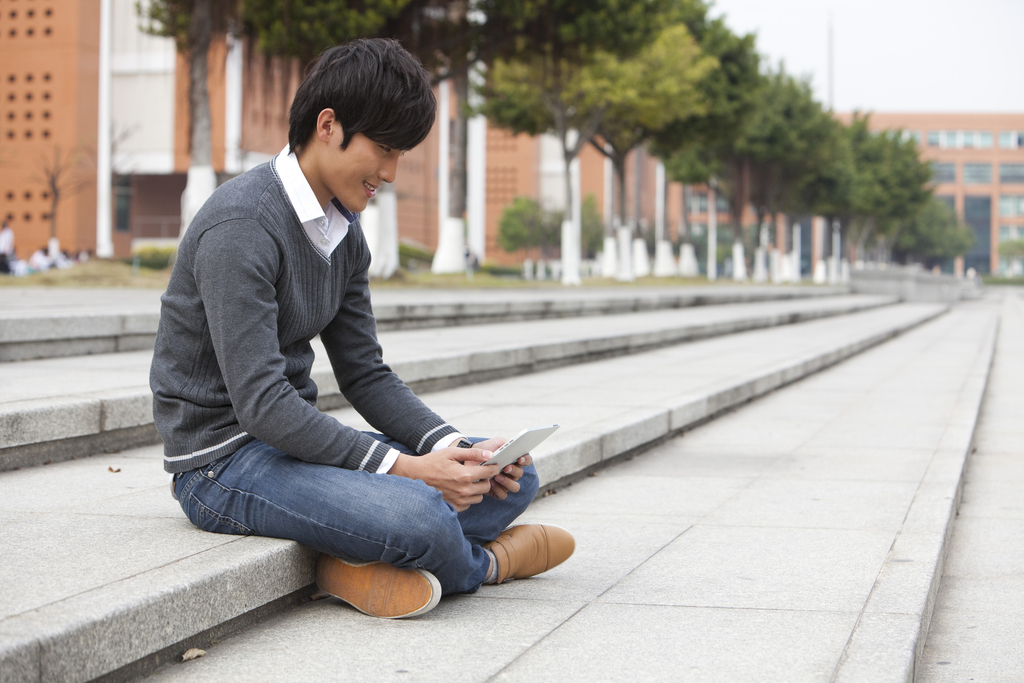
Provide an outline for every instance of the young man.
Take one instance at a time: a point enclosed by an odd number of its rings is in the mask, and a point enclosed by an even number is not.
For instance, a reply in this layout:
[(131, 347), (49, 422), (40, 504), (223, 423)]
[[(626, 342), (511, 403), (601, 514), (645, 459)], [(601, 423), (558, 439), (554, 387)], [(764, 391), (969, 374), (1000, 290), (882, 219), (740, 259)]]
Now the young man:
[[(357, 217), (384, 182), (394, 182), (400, 153), (421, 143), (433, 125), (436, 107), (427, 72), (395, 41), (361, 40), (325, 51), (298, 90), (290, 112), (289, 146), (274, 159), (222, 185), (203, 206), (185, 234), (163, 303), (151, 374), (156, 425), (165, 443), (164, 468), (172, 474), (172, 491), (193, 524), (207, 531), (288, 538), (320, 551), (316, 578), (321, 588), (373, 616), (402, 617), (422, 614), (436, 605), (442, 593), (473, 592), (482, 584), (535, 575), (563, 562), (574, 550), (573, 538), (561, 528), (538, 525), (507, 527), (535, 497), (538, 480), (529, 455), (499, 472), (498, 466), (480, 466), (506, 440), (498, 438), (473, 443), (426, 407), (383, 362), (370, 303), (367, 270), (371, 259)], [(309, 378), (314, 355), (309, 341), (319, 333), (344, 396), (381, 434), (360, 433), (315, 409), (317, 387)]]

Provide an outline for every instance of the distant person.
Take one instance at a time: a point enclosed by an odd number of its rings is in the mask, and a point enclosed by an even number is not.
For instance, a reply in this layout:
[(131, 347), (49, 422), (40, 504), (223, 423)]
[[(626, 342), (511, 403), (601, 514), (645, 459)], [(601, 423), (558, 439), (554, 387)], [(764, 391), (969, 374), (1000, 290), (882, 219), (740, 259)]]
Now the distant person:
[(0, 224), (0, 273), (7, 274), (11, 272), (11, 263), (15, 258), (15, 251), (14, 246), (15, 238), (14, 233), (7, 220), (3, 220)]
[(52, 263), (48, 256), (46, 247), (45, 246), (38, 249), (32, 254), (28, 260), (28, 266), (31, 271), (36, 272), (45, 272), (50, 269)]
[[(316, 575), (320, 588), (373, 616), (410, 617), (433, 609), (442, 594), (476, 591), (481, 585), (532, 576), (563, 562), (574, 550), (573, 537), (563, 529), (533, 524), (508, 527), (534, 499), (539, 481), (529, 454), (508, 467), (480, 466), (507, 439), (493, 438), (474, 443), (423, 404), (382, 360), (368, 288), (369, 251), (357, 216), (385, 182), (395, 182), (398, 157), (424, 140), (434, 123), (436, 105), (427, 72), (396, 41), (359, 40), (324, 51), (297, 91), (290, 113), (288, 146), (272, 160), (221, 185), (196, 215), (182, 241), (163, 302), (151, 372), (155, 422), (164, 442), (164, 468), (172, 474), (171, 489), (191, 522), (206, 531), (288, 538), (321, 552)], [(309, 340), (320, 335), (343, 395), (379, 433), (361, 433), (316, 410), (317, 387), (309, 377), (314, 357)]]

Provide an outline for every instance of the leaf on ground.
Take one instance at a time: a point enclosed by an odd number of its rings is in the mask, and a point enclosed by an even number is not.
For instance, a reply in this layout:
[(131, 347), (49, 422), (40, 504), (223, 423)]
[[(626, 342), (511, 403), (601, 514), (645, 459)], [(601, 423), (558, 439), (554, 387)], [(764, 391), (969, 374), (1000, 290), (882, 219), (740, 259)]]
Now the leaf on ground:
[(189, 661), (204, 656), (207, 652), (205, 650), (197, 648), (191, 648), (182, 655), (182, 661)]
[(113, 473), (117, 473), (121, 472), (121, 469), (119, 468), (108, 467), (108, 471)]

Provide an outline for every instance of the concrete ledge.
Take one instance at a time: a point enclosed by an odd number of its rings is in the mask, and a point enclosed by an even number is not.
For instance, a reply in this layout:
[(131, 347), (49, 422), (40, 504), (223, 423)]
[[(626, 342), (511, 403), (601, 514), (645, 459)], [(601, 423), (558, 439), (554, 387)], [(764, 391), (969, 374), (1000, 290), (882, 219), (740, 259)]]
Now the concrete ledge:
[[(0, 621), (0, 681), (84, 681), (129, 667), (136, 674), (148, 671), (146, 660), (165, 653), (198, 634), (308, 587), (312, 581), (314, 553), (292, 542), (266, 538), (225, 536), (214, 548)], [(841, 343), (831, 345), (793, 361), (751, 373), (749, 377), (688, 396), (671, 404), (629, 411), (595, 431), (579, 430), (555, 435), (536, 455), (544, 489), (582, 477), (587, 471), (647, 447), (744, 402), (831, 365), (943, 314), (944, 308), (922, 308), (898, 322)]]
[(726, 289), (701, 288), (695, 292), (683, 287), (667, 292), (610, 294), (594, 298), (574, 297), (570, 298), (522, 299), (468, 302), (400, 304), (374, 304), (374, 311), (380, 331), (434, 327), (443, 327), (529, 320), (614, 314), (709, 305), (773, 301), (844, 294), (850, 291), (848, 287), (806, 288), (750, 288), (734, 287)]
[(865, 270), (855, 270), (851, 272), (851, 290), (856, 293), (893, 295), (899, 297), (901, 301), (922, 302), (942, 302), (951, 303), (968, 299), (976, 299), (981, 296), (982, 288), (976, 281), (958, 278), (947, 274), (934, 274), (924, 270), (919, 266), (891, 266), (885, 269)]
[[(757, 288), (724, 287), (720, 288), (676, 288), (672, 290), (600, 292), (594, 296), (570, 295), (525, 291), (519, 298), (500, 292), (471, 301), (461, 300), (436, 303), (425, 301), (407, 304), (379, 303), (374, 306), (378, 330), (384, 331), (613, 314), (721, 304), (747, 303), (833, 296), (850, 292), (846, 287), (763, 287)], [(54, 312), (40, 315), (20, 311), (0, 317), (0, 362), (152, 349), (159, 320), (159, 311), (126, 314)]]
[[(750, 313), (712, 323), (673, 323), (660, 328), (607, 334), (597, 337), (584, 336), (556, 342), (539, 342), (459, 352), (390, 363), (392, 368), (414, 391), (421, 393), (534, 372), (718, 336), (797, 323), (863, 311), (894, 303), (892, 297), (856, 298), (798, 311)], [(147, 385), (76, 395), (0, 403), (0, 471), (87, 456), (95, 452), (117, 450), (160, 441), (152, 427), (152, 395)], [(318, 408), (326, 411), (348, 405), (332, 372), (315, 365), (312, 377), (319, 389)], [(152, 441), (141, 441), (147, 434)]]
[(997, 318), (990, 324), (969, 376), (961, 390), (951, 419), (900, 530), (888, 554), (833, 678), (836, 682), (883, 681), (913, 683), (918, 662), (922, 655), (942, 575), (946, 552), (960, 500), (964, 469), (971, 450), (975, 429), (995, 351), (999, 322)]

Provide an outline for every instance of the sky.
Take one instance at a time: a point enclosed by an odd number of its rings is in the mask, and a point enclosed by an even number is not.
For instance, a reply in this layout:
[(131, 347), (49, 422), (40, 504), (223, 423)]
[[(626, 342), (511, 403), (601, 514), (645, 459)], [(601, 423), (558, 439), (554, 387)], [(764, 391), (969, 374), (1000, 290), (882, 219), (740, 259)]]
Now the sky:
[(810, 76), (817, 100), (829, 106), (828, 67), (828, 29), (830, 17), (833, 28), (834, 80), (834, 111), (1024, 113), (1024, 0), (713, 0), (710, 16), (725, 15), (726, 23), (734, 33), (757, 33), (757, 50), (775, 66), (783, 60), (787, 71), (797, 76)]

